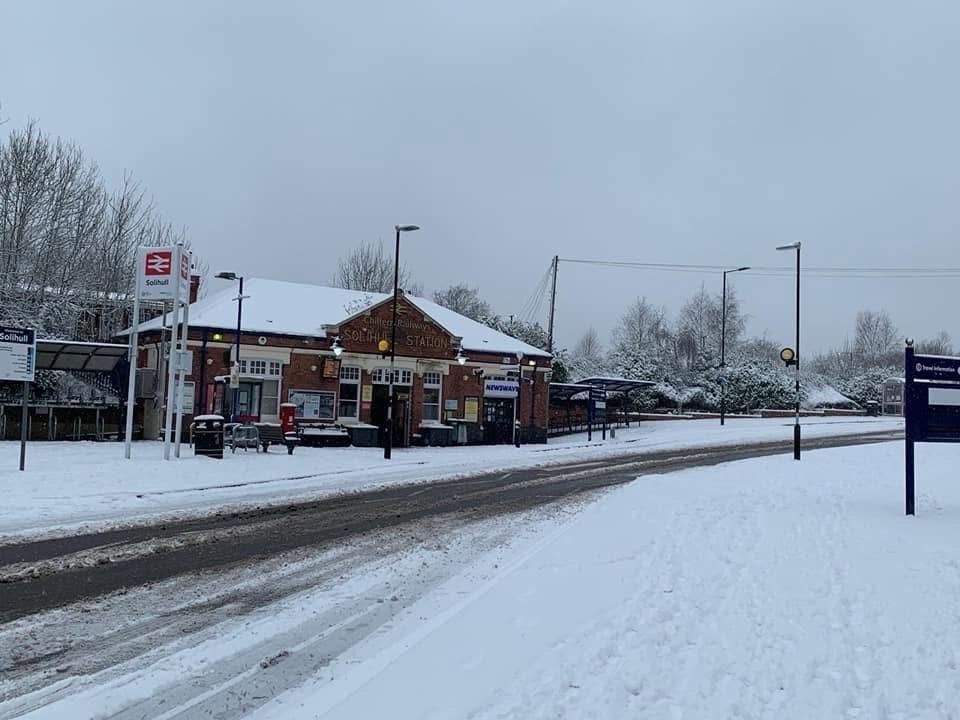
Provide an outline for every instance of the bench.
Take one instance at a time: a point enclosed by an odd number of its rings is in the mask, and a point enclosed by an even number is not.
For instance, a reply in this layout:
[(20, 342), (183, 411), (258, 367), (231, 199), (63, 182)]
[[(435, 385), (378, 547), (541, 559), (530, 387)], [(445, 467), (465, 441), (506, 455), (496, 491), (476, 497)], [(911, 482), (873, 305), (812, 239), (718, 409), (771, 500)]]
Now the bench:
[(289, 456), (293, 454), (294, 450), (300, 443), (300, 439), (298, 435), (292, 432), (284, 433), (280, 425), (269, 423), (254, 423), (259, 433), (259, 442), (265, 454), (271, 444), (278, 445), (285, 445)]

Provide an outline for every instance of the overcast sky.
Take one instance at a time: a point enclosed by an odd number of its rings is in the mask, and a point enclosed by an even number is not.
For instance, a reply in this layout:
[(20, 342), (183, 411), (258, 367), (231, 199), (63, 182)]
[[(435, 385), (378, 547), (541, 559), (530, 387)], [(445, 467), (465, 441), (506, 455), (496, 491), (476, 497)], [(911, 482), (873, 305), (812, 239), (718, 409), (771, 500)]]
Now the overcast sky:
[[(128, 169), (142, 182), (167, 220), (186, 226), (195, 247), (216, 270), (316, 283), (328, 283), (337, 258), (365, 239), (391, 241), (395, 223), (417, 223), (423, 231), (404, 237), (403, 258), (428, 291), (459, 281), (479, 286), (501, 314), (518, 313), (554, 256), (678, 263), (773, 265), (793, 261), (773, 246), (801, 239), (810, 266), (958, 266), (960, 135), (960, 3), (873, 0), (650, 0), (643, 2), (393, 2), (4, 1), (0, 6), (0, 101), (7, 130), (36, 118), (46, 131), (77, 141), (115, 186)], [(904, 281), (810, 279), (804, 285), (805, 348), (821, 350), (850, 334), (857, 308), (888, 308), (903, 333), (921, 337), (945, 328), (960, 341), (953, 296), (960, 280)], [(639, 294), (674, 311), (703, 282), (719, 291), (721, 277), (560, 265), (557, 344), (571, 346), (590, 323), (606, 338), (624, 307)], [(742, 275), (736, 279), (751, 333), (792, 340), (793, 287), (789, 279)]]

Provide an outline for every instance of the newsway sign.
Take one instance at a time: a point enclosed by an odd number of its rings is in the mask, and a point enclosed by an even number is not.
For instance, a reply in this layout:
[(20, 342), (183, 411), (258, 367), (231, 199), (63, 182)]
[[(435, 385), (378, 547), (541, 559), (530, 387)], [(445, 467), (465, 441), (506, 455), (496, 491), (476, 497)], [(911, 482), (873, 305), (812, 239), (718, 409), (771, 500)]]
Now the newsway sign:
[(21, 328), (0, 327), (0, 380), (5, 381), (33, 382), (35, 378), (36, 350), (36, 338), (34, 330)]
[(484, 384), (484, 393), (485, 397), (494, 398), (516, 398), (518, 394), (518, 382), (511, 380), (486, 380)]

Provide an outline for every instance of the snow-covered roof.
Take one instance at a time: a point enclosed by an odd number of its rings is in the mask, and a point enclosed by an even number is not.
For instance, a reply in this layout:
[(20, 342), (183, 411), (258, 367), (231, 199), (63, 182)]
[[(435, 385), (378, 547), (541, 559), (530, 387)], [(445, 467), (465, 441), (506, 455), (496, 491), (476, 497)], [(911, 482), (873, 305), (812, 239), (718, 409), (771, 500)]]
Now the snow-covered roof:
[[(242, 332), (315, 337), (325, 337), (324, 326), (337, 325), (361, 311), (390, 298), (388, 294), (374, 293), (268, 279), (252, 278), (244, 280), (244, 299), (242, 311)], [(546, 352), (423, 298), (405, 294), (407, 299), (454, 336), (461, 337), (464, 350), (511, 354), (522, 352), (526, 355), (548, 357)], [(237, 284), (232, 284), (190, 305), (190, 326), (235, 331), (237, 316)], [(158, 317), (140, 325), (141, 332), (161, 329), (162, 318)]]

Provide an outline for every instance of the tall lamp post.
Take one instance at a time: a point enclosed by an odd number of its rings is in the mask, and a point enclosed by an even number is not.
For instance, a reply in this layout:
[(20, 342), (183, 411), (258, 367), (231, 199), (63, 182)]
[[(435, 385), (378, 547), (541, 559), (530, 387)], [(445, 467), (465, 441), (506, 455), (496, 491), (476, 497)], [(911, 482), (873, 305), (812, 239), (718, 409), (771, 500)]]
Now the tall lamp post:
[(391, 459), (393, 440), (393, 412), (395, 401), (394, 393), (395, 369), (395, 349), (398, 299), (400, 234), (406, 232), (411, 232), (421, 229), (417, 225), (395, 225), (396, 237), (393, 297), (392, 310), (391, 337), (389, 350), (390, 354), (390, 372), (388, 398), (386, 441), (384, 447), (384, 459)]
[[(243, 284), (244, 278), (238, 275), (234, 272), (220, 272), (215, 277), (221, 279), (232, 281), (239, 281), (239, 291), (236, 299), (238, 303), (237, 328), (235, 342), (235, 351), (234, 366), (236, 369), (237, 377), (239, 377), (240, 349), (242, 321), (242, 302), (245, 296), (243, 294)], [(231, 420), (234, 422), (239, 422), (239, 382), (233, 389), (232, 395)], [(231, 385), (233, 380), (231, 377)]]
[(722, 298), (722, 319), (721, 342), (721, 357), (720, 361), (721, 381), (720, 425), (725, 425), (725, 385), (726, 381), (725, 372), (725, 344), (726, 320), (727, 274), (746, 271), (750, 269), (748, 265), (734, 269), (723, 271)]
[(795, 365), (795, 414), (794, 437), (794, 460), (800, 460), (800, 444), (801, 438), (800, 417), (800, 300), (801, 243), (800, 241), (787, 245), (779, 246), (775, 249), (782, 251), (796, 250), (796, 323), (794, 356), (788, 363)]

